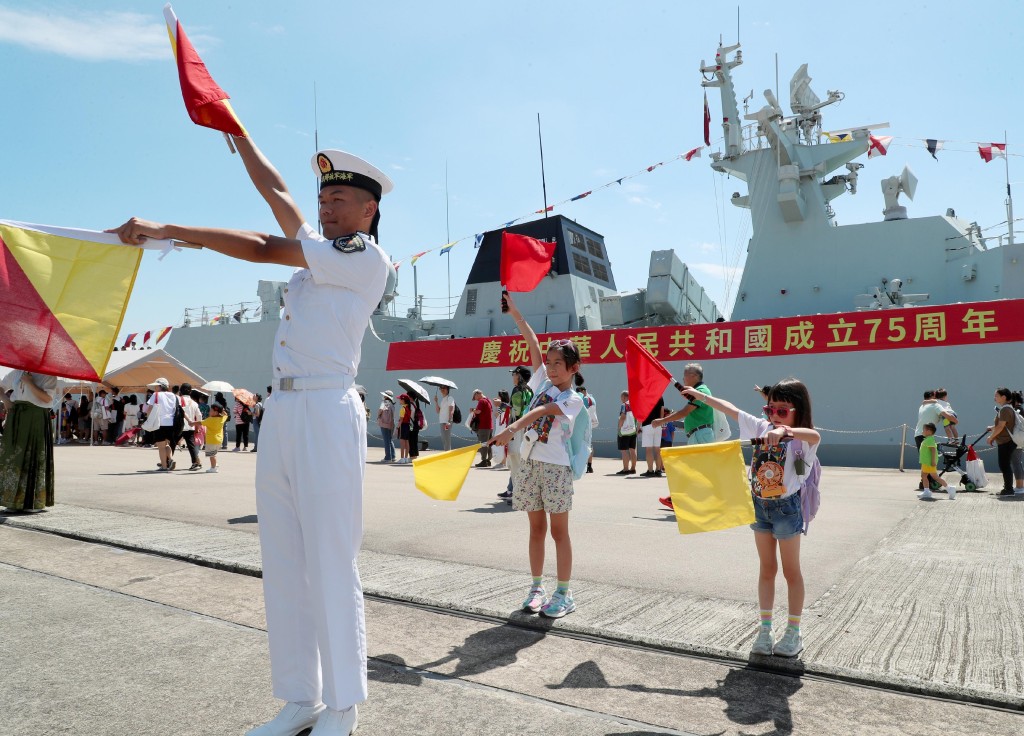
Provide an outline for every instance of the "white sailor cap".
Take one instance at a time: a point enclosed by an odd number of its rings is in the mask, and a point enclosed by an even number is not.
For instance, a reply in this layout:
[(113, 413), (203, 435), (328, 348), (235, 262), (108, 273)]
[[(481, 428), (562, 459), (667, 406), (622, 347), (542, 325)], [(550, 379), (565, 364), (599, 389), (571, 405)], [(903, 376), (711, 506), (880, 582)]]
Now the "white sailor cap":
[(320, 187), (339, 185), (351, 186), (369, 191), (379, 203), (382, 196), (393, 190), (393, 183), (389, 177), (370, 163), (350, 153), (333, 149), (319, 151), (312, 159), (312, 167), (320, 178)]

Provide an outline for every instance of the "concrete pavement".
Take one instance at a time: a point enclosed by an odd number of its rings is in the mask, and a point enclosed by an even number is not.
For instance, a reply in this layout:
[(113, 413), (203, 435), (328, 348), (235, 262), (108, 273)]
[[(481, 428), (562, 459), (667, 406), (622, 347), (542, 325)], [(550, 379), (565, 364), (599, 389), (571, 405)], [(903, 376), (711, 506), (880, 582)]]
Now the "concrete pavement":
[[(598, 459), (596, 472), (579, 483), (573, 517), (578, 612), (551, 625), (513, 611), (524, 593), (526, 522), (492, 496), (508, 474), (474, 469), (458, 501), (447, 505), (427, 499), (412, 488), (410, 467), (367, 466), (365, 543), (360, 562), (366, 591), (379, 599), (368, 605), (368, 629), (382, 624), (389, 632), (371, 652), (381, 687), (398, 687), (376, 733), (414, 733), (387, 720), (400, 713), (421, 718), (449, 698), (446, 687), (469, 689), (464, 733), (511, 733), (525, 703), (557, 701), (566, 720), (565, 733), (733, 732), (749, 709), (774, 715), (740, 729), (750, 733), (849, 733), (870, 722), (880, 727), (864, 733), (935, 733), (929, 713), (892, 731), (894, 721), (860, 712), (840, 716), (827, 700), (820, 709), (837, 718), (810, 732), (786, 725), (796, 711), (777, 715), (792, 696), (774, 695), (775, 707), (747, 693), (756, 677), (769, 677), (753, 691), (806, 693), (815, 676), (828, 678), (835, 702), (862, 701), (866, 690), (839, 683), (854, 682), (1023, 709), (1021, 527), (1024, 505), (981, 494), (961, 494), (955, 502), (920, 503), (913, 492), (914, 476), (885, 471), (826, 468), (822, 511), (802, 544), (809, 603), (804, 618), (807, 648), (799, 664), (773, 659), (745, 664), (756, 621), (756, 560), (748, 529), (682, 537), (656, 503), (664, 482), (615, 477), (616, 463)], [(0, 517), (0, 561), (12, 567), (0, 606), (0, 619), (9, 622), (30, 603), (18, 592), (33, 574), (38, 593), (73, 582), (170, 606), (190, 614), (260, 631), (259, 558), (252, 487), (255, 456), (228, 452), (218, 475), (148, 472), (156, 453), (135, 449), (58, 447), (58, 506), (43, 514)], [(544, 655), (562, 662), (537, 684), (519, 678), (523, 655), (500, 652), (526, 636), (540, 639), (521, 647), (540, 652), (556, 639), (566, 649)], [(628, 664), (637, 655), (669, 658), (673, 671), (694, 660), (679, 653), (715, 656), (716, 675), (692, 673), (659, 680), (655, 664)], [(518, 698), (502, 721), (476, 721), (477, 698), (510, 697)], [(238, 718), (275, 710), (266, 685), (254, 689), (264, 706), (240, 699)], [(727, 721), (691, 717), (695, 702), (707, 698)], [(253, 658), (252, 641), (233, 641), (221, 658)], [(96, 541), (218, 567), (221, 571), (98, 545)], [(1005, 732), (998, 722), (980, 733), (1024, 732), (1021, 716), (1013, 715)], [(479, 673), (461, 662), (468, 656), (496, 659)], [(463, 628), (464, 614), (482, 616), (476, 632)], [(139, 570), (157, 563), (175, 569), (156, 576)], [(19, 644), (14, 653), (32, 663), (33, 647)], [(639, 697), (638, 711), (607, 706)], [(50, 552), (53, 545), (73, 545), (70, 558)], [(807, 705), (807, 723), (819, 723), (818, 705)], [(196, 662), (171, 660), (170, 670), (198, 667)], [(661, 719), (650, 714), (681, 710), (686, 717)], [(459, 629), (463, 638), (438, 638), (435, 632)], [(119, 604), (108, 592), (95, 609)], [(403, 601), (429, 605), (429, 611), (397, 604)], [(231, 727), (206, 733), (245, 731), (233, 721)], [(406, 702), (413, 689), (424, 702)], [(917, 705), (920, 699), (887, 693)], [(610, 652), (629, 652), (621, 663)], [(128, 733), (116, 730), (67, 733)], [(71, 645), (60, 656), (75, 656)]]
[[(768, 672), (749, 667), (571, 637), (559, 627), (537, 630), (372, 599), (367, 604), (370, 698), (360, 710), (362, 734), (513, 734), (532, 732), (634, 736), (645, 734), (1018, 734), (1024, 717), (1016, 713)], [(0, 689), (0, 735), (11, 736), (57, 733), (95, 736), (237, 734), (277, 711), (270, 690), (259, 580), (146, 554), (4, 526), (0, 527), (0, 621), (4, 687)]]

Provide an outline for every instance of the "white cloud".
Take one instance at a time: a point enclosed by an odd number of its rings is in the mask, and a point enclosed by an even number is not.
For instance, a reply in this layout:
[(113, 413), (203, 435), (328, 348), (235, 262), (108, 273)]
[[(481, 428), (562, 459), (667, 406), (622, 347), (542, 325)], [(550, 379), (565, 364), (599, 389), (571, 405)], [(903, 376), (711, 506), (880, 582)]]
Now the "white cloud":
[(698, 250), (705, 253), (710, 252), (715, 252), (719, 250), (719, 246), (715, 244), (706, 242), (702, 242), (697, 245)]
[(662, 208), (662, 203), (653, 199), (644, 197), (632, 196), (626, 200), (632, 204), (642, 205), (656, 210)]
[[(0, 6), (0, 43), (18, 45), (39, 52), (50, 53), (86, 61), (130, 61), (167, 60), (171, 52), (166, 25), (158, 15), (121, 12), (79, 13), (73, 17), (56, 11), (48, 12), (40, 10), (24, 11)], [(208, 36), (190, 35), (190, 40), (198, 47), (215, 40)]]
[(398, 164), (391, 164), (390, 167), (391, 169), (399, 171), (404, 171), (405, 167)]

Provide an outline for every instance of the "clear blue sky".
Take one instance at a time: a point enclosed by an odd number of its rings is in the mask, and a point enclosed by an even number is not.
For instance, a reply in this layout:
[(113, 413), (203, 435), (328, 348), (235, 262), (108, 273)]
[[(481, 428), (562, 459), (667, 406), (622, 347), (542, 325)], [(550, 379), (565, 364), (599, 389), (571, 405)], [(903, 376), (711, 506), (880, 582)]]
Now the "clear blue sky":
[[(719, 37), (736, 40), (736, 5), (669, 2), (379, 2), (207, 2), (180, 0), (173, 6), (214, 77), (227, 92), (254, 139), (284, 175), (308, 218), (315, 219), (313, 86), (318, 88), (319, 145), (355, 151), (390, 173), (397, 187), (382, 204), (381, 243), (397, 259), (446, 243), (445, 164), (452, 238), (491, 229), (542, 206), (535, 115), (542, 117), (549, 201), (560, 201), (702, 144), (701, 58), (712, 61)], [(218, 133), (192, 125), (184, 111), (159, 2), (0, 2), (0, 61), (6, 101), (0, 152), (0, 218), (104, 230), (134, 215), (170, 222), (275, 231), (276, 224)], [(1006, 0), (981, 7), (951, 2), (792, 6), (790, 18), (779, 3), (747, 3), (740, 9), (744, 64), (734, 72), (739, 98), (754, 89), (753, 110), (764, 104), (761, 90), (775, 86), (775, 53), (779, 57), (780, 100), (788, 113), (788, 81), (800, 63), (807, 62), (817, 95), (841, 89), (846, 101), (824, 110), (827, 130), (888, 121), (895, 144), (886, 158), (862, 159), (860, 192), (833, 202), (840, 224), (879, 220), (884, 202), (877, 182), (909, 164), (921, 181), (910, 216), (941, 214), (949, 207), (986, 228), (1005, 220), (1003, 164), (983, 164), (972, 142), (1001, 140), (1006, 129), (1012, 151), (1024, 152), (1020, 46), (1024, 5)], [(741, 259), (749, 232), (749, 214), (725, 202), (744, 185), (711, 172), (706, 158), (673, 163), (557, 210), (604, 235), (620, 290), (645, 285), (649, 250), (674, 248), (727, 314), (725, 272)], [(160, 260), (146, 253), (122, 330), (122, 335), (180, 323), (184, 308), (254, 300), (257, 279), (286, 279), (290, 269), (241, 263), (210, 253), (183, 252)], [(432, 252), (418, 261), (420, 291), (432, 299), (447, 297), (446, 258)], [(469, 240), (451, 250), (452, 292), (457, 298), (475, 255)], [(1018, 181), (1018, 212), (1024, 212), (1024, 158), (1013, 157), (1010, 181)], [(400, 269), (399, 304), (412, 304), (412, 272)], [(928, 136), (949, 141), (935, 162), (922, 147)], [(721, 116), (717, 90), (708, 94), (714, 122)], [(720, 147), (721, 128), (712, 127), (712, 150)]]

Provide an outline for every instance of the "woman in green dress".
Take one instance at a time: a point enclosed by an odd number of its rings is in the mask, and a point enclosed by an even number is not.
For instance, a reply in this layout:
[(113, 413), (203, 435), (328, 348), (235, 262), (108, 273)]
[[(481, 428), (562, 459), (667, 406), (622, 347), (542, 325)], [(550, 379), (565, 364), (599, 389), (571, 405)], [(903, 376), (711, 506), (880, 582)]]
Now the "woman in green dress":
[(4, 432), (0, 442), (0, 505), (10, 511), (36, 511), (54, 505), (54, 470), (52, 421), (50, 415), (56, 384), (56, 377), (16, 371), (7, 380), (13, 391), (10, 399), (0, 393), (0, 398), (7, 406), (8, 414)]

